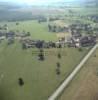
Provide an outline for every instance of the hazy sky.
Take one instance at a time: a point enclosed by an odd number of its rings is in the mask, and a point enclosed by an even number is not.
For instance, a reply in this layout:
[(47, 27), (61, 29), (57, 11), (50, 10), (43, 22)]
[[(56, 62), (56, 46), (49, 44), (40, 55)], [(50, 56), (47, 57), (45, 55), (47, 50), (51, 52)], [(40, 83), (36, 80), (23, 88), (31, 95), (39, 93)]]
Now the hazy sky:
[(19, 3), (25, 3), (29, 4), (40, 3), (44, 3), (49, 2), (47, 3), (52, 2), (65, 1), (75, 1), (73, 0), (0, 0), (0, 1), (4, 1), (2, 2), (6, 1)]
[(7, 1), (20, 3), (39, 3), (48, 2), (52, 2), (63, 1), (61, 0), (0, 0), (1, 1)]

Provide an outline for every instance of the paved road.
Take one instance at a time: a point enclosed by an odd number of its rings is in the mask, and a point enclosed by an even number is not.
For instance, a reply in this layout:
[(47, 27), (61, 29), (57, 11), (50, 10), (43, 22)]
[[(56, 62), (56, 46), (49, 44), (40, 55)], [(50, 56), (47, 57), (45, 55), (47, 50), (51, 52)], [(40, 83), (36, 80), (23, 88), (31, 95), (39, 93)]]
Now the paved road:
[(49, 100), (55, 100), (63, 91), (71, 81), (75, 76), (78, 72), (83, 66), (89, 58), (94, 52), (97, 48), (98, 46), (98, 44), (96, 44), (89, 52), (83, 59), (76, 67), (66, 80), (62, 83), (59, 87), (48, 99)]

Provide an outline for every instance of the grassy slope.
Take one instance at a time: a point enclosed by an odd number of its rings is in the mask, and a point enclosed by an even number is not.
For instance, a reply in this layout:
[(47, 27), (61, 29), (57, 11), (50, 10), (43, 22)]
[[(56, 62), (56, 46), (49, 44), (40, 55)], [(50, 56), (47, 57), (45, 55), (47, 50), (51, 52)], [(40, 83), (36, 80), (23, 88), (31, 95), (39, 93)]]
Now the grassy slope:
[(83, 68), (73, 80), (69, 86), (64, 92), (60, 98), (58, 99), (61, 100), (98, 100), (98, 95), (97, 97), (98, 89), (98, 75), (97, 77), (98, 71), (98, 48), (96, 52), (97, 57), (94, 57), (95, 53), (93, 55), (86, 64), (85, 64)]
[[(24, 51), (21, 49), (21, 45), (17, 42), (15, 44), (8, 46), (7, 46), (6, 42), (4, 42), (0, 44), (0, 100), (39, 100), (46, 100), (48, 96), (52, 94), (52, 93), (65, 78), (72, 70), (74, 67), (79, 61), (81, 57), (85, 54), (86, 50), (85, 50), (82, 52), (80, 52), (74, 48), (73, 49), (67, 48), (63, 49), (62, 52), (63, 57), (62, 58), (60, 62), (61, 62), (61, 74), (59, 77), (57, 76), (55, 71), (56, 69), (56, 64), (58, 61), (57, 56), (56, 56), (58, 51), (55, 49), (45, 50), (54, 54), (46, 53), (45, 59), (46, 58), (44, 62), (42, 62), (38, 61), (37, 54), (33, 54), (32, 56), (32, 51), (31, 49)], [(21, 88), (18, 84), (18, 78), (21, 77), (24, 79), (25, 85), (22, 87)], [(4, 77), (5, 78), (1, 78), (3, 73)], [(35, 51), (35, 49), (32, 50)]]

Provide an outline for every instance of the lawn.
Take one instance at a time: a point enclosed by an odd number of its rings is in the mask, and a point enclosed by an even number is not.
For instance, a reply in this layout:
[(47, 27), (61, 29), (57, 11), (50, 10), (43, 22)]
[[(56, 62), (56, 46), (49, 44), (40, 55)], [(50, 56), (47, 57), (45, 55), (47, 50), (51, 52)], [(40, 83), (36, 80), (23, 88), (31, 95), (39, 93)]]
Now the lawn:
[(98, 48), (96, 51), (92, 56), (87, 62), (84, 66), (83, 68), (73, 80), (69, 85), (68, 88), (66, 88), (64, 92), (58, 100), (98, 100)]
[[(48, 96), (50, 96), (60, 84), (72, 71), (79, 62), (82, 57), (86, 54), (88, 50), (85, 47), (81, 53), (78, 49), (74, 48), (68, 48), (56, 49), (45, 49), (45, 60), (43, 61), (39, 61), (38, 58), (38, 50), (34, 48), (35, 49), (22, 50), (21, 45), (18, 41), (11, 45), (7, 45), (7, 41), (2, 41), (2, 43), (0, 45), (0, 100), (47, 100)], [(56, 63), (59, 61), (61, 64), (61, 68), (60, 66), (61, 72), (60, 76), (56, 74)], [(24, 85), (22, 86), (21, 87), (18, 83), (18, 79), (21, 78), (24, 80)], [(57, 55), (60, 50), (61, 52), (62, 58), (60, 59), (57, 58)]]

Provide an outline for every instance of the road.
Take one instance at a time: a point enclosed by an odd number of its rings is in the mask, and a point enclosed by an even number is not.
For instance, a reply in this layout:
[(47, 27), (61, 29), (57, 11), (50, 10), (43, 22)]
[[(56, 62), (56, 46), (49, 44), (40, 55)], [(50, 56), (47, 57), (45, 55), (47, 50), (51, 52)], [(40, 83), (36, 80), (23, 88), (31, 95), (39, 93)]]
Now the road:
[(89, 58), (94, 52), (97, 48), (98, 46), (98, 44), (96, 44), (88, 53), (83, 59), (76, 67), (73, 71), (68, 77), (66, 80), (65, 78), (65, 80), (57, 89), (48, 99), (49, 100), (56, 100), (56, 99), (63, 91), (71, 81), (79, 71), (83, 66)]

